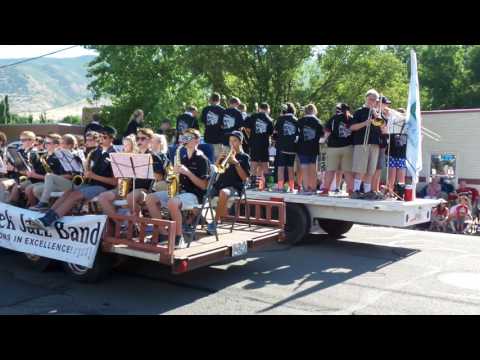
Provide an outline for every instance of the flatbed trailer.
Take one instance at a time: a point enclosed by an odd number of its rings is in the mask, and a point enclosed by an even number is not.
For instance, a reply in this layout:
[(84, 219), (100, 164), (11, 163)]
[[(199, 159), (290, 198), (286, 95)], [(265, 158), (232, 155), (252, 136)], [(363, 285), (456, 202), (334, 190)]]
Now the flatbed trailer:
[[(60, 262), (65, 271), (75, 279), (81, 282), (96, 282), (104, 278), (114, 266), (129, 258), (137, 258), (152, 261), (170, 267), (173, 274), (181, 274), (199, 268), (244, 255), (266, 245), (284, 240), (284, 227), (286, 219), (285, 204), (280, 201), (251, 200), (250, 206), (257, 209), (256, 215), (246, 217), (240, 213), (241, 201), (236, 199), (233, 207), (234, 213), (223, 218), (223, 223), (219, 225), (217, 230), (218, 238), (214, 235), (208, 235), (204, 228), (199, 226), (196, 231), (196, 239), (190, 243), (189, 247), (181, 249), (175, 249), (175, 232), (176, 222), (167, 220), (130, 216), (117, 215), (107, 220), (100, 248), (98, 250), (93, 267), (89, 268), (70, 263)], [(38, 270), (43, 271), (58, 261), (33, 255), (25, 254), (28, 262)], [(165, 235), (165, 241), (159, 241), (159, 234)], [(123, 224), (124, 229), (114, 224)]]
[(281, 201), (285, 203), (287, 218), (285, 231), (287, 241), (295, 243), (300, 241), (311, 232), (316, 221), (325, 232), (333, 236), (339, 236), (348, 232), (355, 223), (362, 224), (387, 226), (403, 228), (429, 222), (431, 218), (432, 208), (438, 205), (439, 201), (430, 199), (417, 199), (413, 201), (383, 200), (374, 201), (370, 200), (352, 199), (346, 196), (338, 195), (325, 196), (315, 195), (307, 195), (269, 191), (247, 190), (247, 200)]

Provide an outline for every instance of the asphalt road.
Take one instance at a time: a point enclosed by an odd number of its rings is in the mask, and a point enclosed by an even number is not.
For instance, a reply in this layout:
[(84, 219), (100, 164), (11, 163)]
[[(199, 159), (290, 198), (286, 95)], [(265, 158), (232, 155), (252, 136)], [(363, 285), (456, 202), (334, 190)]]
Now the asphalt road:
[(147, 261), (135, 260), (123, 266), (100, 284), (82, 284), (74, 282), (59, 269), (38, 274), (30, 269), (20, 254), (0, 249), (0, 314), (480, 314), (480, 237), (432, 233), (356, 225), (343, 239), (334, 240), (322, 235), (313, 236), (307, 241), (294, 247), (276, 245), (264, 251), (252, 253), (245, 258), (232, 262), (197, 270), (181, 276), (170, 275), (168, 269)]

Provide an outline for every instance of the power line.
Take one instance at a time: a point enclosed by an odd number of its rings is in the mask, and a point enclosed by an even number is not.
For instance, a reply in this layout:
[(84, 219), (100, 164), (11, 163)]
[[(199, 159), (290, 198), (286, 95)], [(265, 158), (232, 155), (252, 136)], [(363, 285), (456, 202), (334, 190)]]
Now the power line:
[(31, 58), (21, 60), (13, 63), (2, 65), (0, 66), (0, 70), (1, 69), (13, 66), (20, 64), (38, 59), (51, 55), (68, 50), (79, 46), (81, 45), (75, 45), (70, 47), (62, 49), (46, 54)]

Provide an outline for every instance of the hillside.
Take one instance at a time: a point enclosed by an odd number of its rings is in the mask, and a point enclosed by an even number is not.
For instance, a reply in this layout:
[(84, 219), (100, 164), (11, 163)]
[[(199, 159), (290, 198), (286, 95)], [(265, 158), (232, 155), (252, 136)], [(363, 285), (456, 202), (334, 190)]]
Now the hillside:
[[(72, 115), (76, 115), (81, 108), (80, 104), (84, 104), (89, 94), (87, 90), (88, 80), (86, 76), (88, 63), (93, 60), (94, 56), (84, 56), (75, 58), (43, 58), (3, 69), (0, 69), (0, 96), (9, 95), (11, 113), (39, 113), (53, 109), (62, 108), (61, 114), (75, 111)], [(0, 59), (0, 65), (12, 63), (20, 59)]]

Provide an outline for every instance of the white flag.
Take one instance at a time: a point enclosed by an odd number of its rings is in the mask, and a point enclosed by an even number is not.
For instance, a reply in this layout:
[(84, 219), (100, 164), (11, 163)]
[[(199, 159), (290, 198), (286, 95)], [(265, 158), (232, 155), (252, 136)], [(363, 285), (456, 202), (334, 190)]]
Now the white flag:
[(419, 85), (416, 53), (411, 49), (411, 72), (407, 110), (407, 140), (406, 163), (407, 169), (412, 178), (412, 183), (414, 184), (418, 183), (419, 174), (422, 169), (422, 141), (421, 134), (422, 124), (420, 102)]

